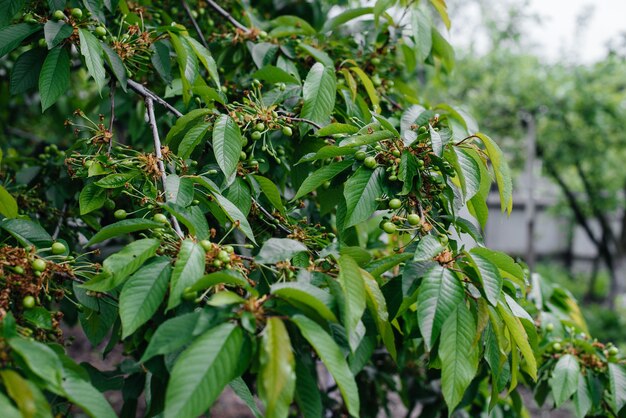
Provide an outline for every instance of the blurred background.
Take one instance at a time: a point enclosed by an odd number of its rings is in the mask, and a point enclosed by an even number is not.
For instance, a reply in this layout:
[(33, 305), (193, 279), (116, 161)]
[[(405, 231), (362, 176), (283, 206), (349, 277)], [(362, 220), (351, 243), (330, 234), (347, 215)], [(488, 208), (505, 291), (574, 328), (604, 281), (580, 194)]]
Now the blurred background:
[(478, 122), (481, 130), (496, 139), (508, 156), (514, 175), (514, 208), (510, 217), (500, 213), (497, 194), (494, 189), (489, 219), (485, 231), (486, 245), (514, 255), (526, 261), (532, 271), (569, 289), (581, 303), (591, 334), (601, 340), (612, 340), (626, 349), (626, 209), (626, 24), (622, 17), (626, 15), (626, 2), (614, 0), (591, 1), (579, 0), (477, 0), (473, 1), (449, 0), (448, 6), (453, 24), (448, 39), (455, 49), (457, 61), (454, 72), (433, 77), (425, 95), (432, 101), (439, 99), (463, 103)]

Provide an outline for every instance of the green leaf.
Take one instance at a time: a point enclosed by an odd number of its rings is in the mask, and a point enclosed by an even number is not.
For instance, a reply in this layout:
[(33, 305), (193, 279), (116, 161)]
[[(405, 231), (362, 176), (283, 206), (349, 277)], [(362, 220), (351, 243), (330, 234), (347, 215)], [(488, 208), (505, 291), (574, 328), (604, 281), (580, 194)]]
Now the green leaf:
[(90, 74), (93, 78), (100, 93), (103, 87), (104, 87), (106, 75), (105, 71), (103, 57), (102, 59), (103, 50), (100, 43), (94, 35), (88, 29), (79, 28), (80, 48), (81, 53), (85, 59), (85, 63)]
[(172, 148), (172, 149), (177, 150), (181, 141), (188, 131), (199, 123), (203, 122), (205, 117), (211, 113), (211, 110), (206, 108), (202, 108), (200, 109), (195, 109), (177, 119), (175, 124), (169, 131), (164, 142)]
[(537, 378), (537, 365), (533, 350), (530, 345), (528, 336), (519, 318), (512, 315), (501, 303), (497, 305), (497, 309), (502, 319), (503, 319), (510, 334), (515, 343), (519, 348), (527, 363), (527, 371), (535, 381)]
[(90, 239), (84, 246), (87, 247), (111, 238), (143, 230), (162, 227), (164, 225), (155, 221), (144, 219), (126, 219), (107, 226), (103, 228)]
[(20, 412), (3, 393), (0, 393), (0, 410), (2, 410), (4, 418), (24, 418)]
[(237, 177), (233, 183), (227, 189), (224, 194), (226, 198), (239, 208), (243, 214), (247, 216), (250, 212), (252, 205), (252, 196), (251, 192), (250, 187), (241, 177)]
[(53, 350), (47, 346), (36, 341), (29, 341), (18, 337), (9, 339), (8, 342), (14, 352), (18, 354), (34, 374), (41, 378), (54, 389), (59, 393), (61, 386), (61, 362)]
[(472, 314), (462, 301), (452, 311), (444, 322), (441, 332), (441, 340), (439, 348), (439, 355), (441, 359), (442, 371), (442, 378), (441, 382), (443, 395), (448, 407), (450, 416), (463, 397), (477, 370), (478, 362), (478, 350), (475, 343), (476, 325)]
[(178, 154), (181, 158), (185, 159), (190, 158), (191, 154), (195, 149), (203, 140), (207, 134), (211, 124), (207, 122), (203, 122), (198, 124), (194, 126), (186, 132), (180, 143), (178, 147)]
[(226, 323), (211, 329), (195, 340), (193, 344), (182, 353), (175, 363), (166, 391), (165, 400), (164, 418), (194, 418), (204, 413), (214, 402), (227, 384), (235, 378), (248, 365), (250, 353), (250, 345), (245, 343), (244, 336), (241, 328), (231, 323)]
[(365, 285), (366, 296), (366, 300), (368, 308), (375, 320), (378, 332), (389, 353), (394, 360), (396, 359), (395, 339), (392, 327), (390, 321), (385, 298), (377, 282), (371, 274), (364, 270), (360, 269), (361, 274)]
[(18, 214), (18, 210), (17, 203), (15, 199), (4, 187), (0, 186), (0, 214), (4, 215), (7, 218), (16, 218)]
[(25, 23), (19, 23), (15, 25), (5, 27), (0, 30), (0, 58), (12, 51), (25, 39), (32, 34), (40, 30), (42, 25)]
[(442, 157), (444, 145), (442, 137), (439, 132), (434, 130), (434, 129), (430, 124), (429, 127), (429, 133), (432, 145), (432, 149), (434, 154), (439, 157)]
[(42, 48), (34, 48), (25, 52), (18, 57), (14, 64), (11, 72), (10, 85), (10, 93), (13, 95), (18, 95), (36, 87), (38, 82), (39, 74), (43, 65), (45, 58), (47, 54), (47, 50)]
[(493, 166), (500, 195), (501, 205), (501, 209), (504, 213), (505, 209), (510, 214), (512, 210), (513, 201), (512, 200), (512, 181), (509, 167), (500, 148), (498, 146), (490, 137), (481, 133), (475, 134), (480, 138), (485, 147), (487, 153)]
[(297, 326), (306, 340), (310, 343), (330, 373), (333, 377), (339, 388), (349, 413), (352, 417), (359, 417), (360, 402), (357, 385), (340, 348), (335, 342), (317, 323), (302, 315), (295, 315), (291, 319)]
[(186, 287), (190, 287), (204, 275), (205, 265), (205, 251), (201, 246), (190, 239), (185, 239), (182, 243), (177, 257), (171, 277), (170, 292), (167, 308), (168, 310), (172, 309), (180, 304), (182, 295)]
[[(586, 376), (580, 375), (578, 382), (578, 387), (573, 399), (576, 415), (579, 417), (586, 417), (589, 412), (592, 408), (593, 402), (591, 398), (591, 393), (588, 381)], [(623, 383), (626, 384), (626, 379)], [(610, 368), (609, 371), (610, 374)]]
[(131, 276), (129, 278), (122, 289), (119, 300), (119, 310), (122, 326), (122, 337), (123, 339), (130, 335), (138, 328), (150, 319), (156, 312), (166, 294), (171, 273), (171, 269), (170, 260), (166, 257), (158, 257), (153, 261), (143, 266)]
[(448, 42), (439, 32), (435, 27), (432, 27), (432, 53), (440, 59), (445, 72), (449, 73), (453, 70), (455, 62), (455, 55), (454, 50)]
[(243, 144), (241, 134), (238, 126), (230, 116), (226, 115), (220, 115), (216, 121), (213, 128), (213, 149), (215, 157), (219, 166), (223, 172), (225, 177), (228, 179), (235, 173), (239, 160)]
[(100, 187), (95, 183), (90, 183), (85, 186), (80, 192), (79, 199), (80, 215), (84, 215), (101, 208), (104, 204), (106, 200), (106, 193), (104, 189)]
[(190, 235), (194, 236), (200, 240), (207, 239), (210, 235), (209, 226), (204, 213), (200, 207), (198, 206), (183, 207), (170, 202), (169, 201), (166, 205), (160, 206), (174, 216), (181, 223), (188, 229)]
[(467, 201), (473, 198), (477, 194), (480, 189), (481, 177), (481, 171), (475, 158), (472, 158), (469, 154), (470, 152), (475, 153), (472, 149), (471, 151), (456, 147), (453, 148), (456, 155), (456, 161), (453, 165), (459, 177), (464, 195), (464, 200)]
[(377, 143), (386, 139), (394, 138), (396, 134), (392, 131), (386, 130), (381, 130), (372, 133), (362, 134), (352, 136), (345, 139), (341, 140), (340, 145), (342, 147), (359, 147), (372, 144)]
[(245, 382), (240, 376), (231, 381), (229, 385), (235, 394), (249, 407), (255, 418), (263, 418), (263, 414), (259, 410), (253, 395)]
[(400, 195), (406, 195), (413, 190), (413, 180), (415, 176), (419, 174), (419, 171), (417, 159), (414, 155), (407, 151), (404, 151), (401, 156), (401, 160), (400, 164), (398, 168), (398, 179), (403, 182), (402, 192), (401, 190)]
[(200, 42), (189, 36), (184, 36), (184, 38), (191, 46), (196, 55), (207, 71), (209, 75), (214, 82), (217, 88), (220, 89), (221, 85), (217, 65), (209, 50), (203, 46)]
[(329, 136), (339, 134), (356, 134), (359, 132), (359, 128), (353, 125), (341, 123), (332, 123), (325, 126), (318, 130), (315, 135), (319, 137)]
[(419, 7), (414, 7), (412, 15), (411, 28), (413, 33), (413, 37), (415, 48), (416, 59), (420, 62), (424, 62), (429, 55), (432, 47), (432, 39), (431, 24), (425, 13)]
[(578, 389), (578, 381), (581, 376), (578, 361), (573, 355), (567, 354), (561, 356), (554, 368), (550, 382), (555, 403), (555, 406), (558, 407), (571, 397)]
[(66, 93), (70, 86), (70, 62), (68, 53), (65, 48), (57, 47), (50, 50), (43, 64), (39, 77), (39, 90), (41, 98), (42, 113), (56, 102), (60, 96)]
[(259, 372), (257, 380), (259, 395), (265, 406), (265, 416), (269, 418), (286, 418), (289, 413), (289, 408), (293, 399), (296, 377), (294, 356), (288, 332), (282, 320), (277, 317), (267, 319), (267, 324), (263, 332), (261, 340), (261, 348), (259, 358)]
[(281, 68), (271, 65), (266, 65), (251, 75), (251, 77), (270, 83), (286, 83), (299, 84), (299, 80)]
[(258, 263), (271, 264), (281, 261), (289, 260), (296, 254), (303, 251), (307, 251), (307, 247), (300, 242), (292, 239), (284, 238), (270, 238), (265, 241), (261, 249), (255, 258)]
[(368, 75), (364, 71), (357, 67), (351, 67), (350, 70), (356, 74), (360, 78), (361, 82), (367, 93), (371, 103), (375, 110), (379, 106), (380, 100), (376, 89), (372, 81)]
[(182, 85), (183, 102), (188, 103), (191, 98), (191, 87), (194, 83), (197, 77), (199, 72), (197, 56), (190, 43), (184, 37), (180, 37), (169, 30), (170, 41), (176, 53), (176, 57), (179, 68)]
[(52, 418), (49, 406), (44, 396), (38, 388), (32, 383), (24, 379), (16, 372), (9, 369), (0, 371), (0, 375), (5, 385), (7, 393), (15, 402), (23, 418)]
[(8, 232), (24, 246), (34, 245), (38, 247), (50, 246), (52, 242), (51, 236), (38, 224), (29, 220), (14, 218), (16, 219), (5, 219), (0, 222), (0, 227)]
[(338, 280), (341, 287), (345, 302), (343, 306), (342, 313), (343, 324), (346, 330), (352, 351), (356, 350), (358, 343), (355, 338), (357, 327), (365, 310), (366, 304), (366, 294), (364, 281), (357, 263), (350, 257), (345, 255), (340, 257), (338, 261), (339, 273)]
[(171, 84), (172, 74), (170, 56), (170, 50), (163, 40), (156, 42), (152, 44), (150, 49), (153, 51), (151, 61), (154, 67), (159, 75), (167, 84)]
[(344, 160), (339, 162), (334, 162), (319, 169), (309, 175), (303, 182), (292, 200), (298, 199), (316, 189), (339, 174), (344, 171), (354, 163), (350, 160)]
[(201, 291), (218, 284), (222, 284), (238, 286), (248, 290), (251, 290), (250, 283), (237, 271), (226, 270), (224, 271), (217, 271), (204, 276), (194, 283), (190, 288), (194, 291)]
[(442, 19), (447, 29), (449, 30), (451, 25), (451, 22), (448, 15), (446, 1), (444, 0), (430, 0), (430, 2), (437, 11)]
[(104, 53), (104, 58), (118, 81), (119, 81), (120, 85), (125, 93), (127, 90), (127, 75), (126, 68), (118, 54), (105, 43), (100, 40), (100, 46)]
[(232, 222), (239, 222), (239, 227), (249, 240), (250, 239), (255, 245), (256, 243), (255, 239), (250, 225), (245, 216), (235, 205), (227, 199), (220, 195), (216, 193), (213, 195), (216, 199), (218, 204), (224, 211), (228, 217)]
[(333, 322), (338, 322), (333, 310), (335, 304), (331, 294), (311, 284), (302, 282), (285, 282), (281, 283), (272, 284), (270, 293), (287, 301), (297, 306), (305, 305), (328, 321)]
[(333, 31), (341, 26), (346, 23), (354, 19), (367, 14), (371, 14), (373, 11), (373, 7), (363, 7), (359, 8), (351, 8), (341, 13), (326, 21), (324, 25), (320, 31), (321, 34), (331, 31)]
[(376, 199), (380, 198), (383, 192), (384, 170), (381, 166), (373, 170), (362, 165), (345, 183), (344, 194), (347, 211), (345, 220), (344, 229), (367, 220), (375, 211), (378, 207), (378, 203)]
[(103, 271), (99, 274), (81, 286), (87, 289), (102, 292), (114, 289), (125, 281), (129, 275), (133, 273), (142, 266), (145, 261), (154, 256), (161, 243), (155, 239), (142, 239), (134, 242), (127, 245), (120, 251), (108, 257), (103, 263)]
[(52, 49), (64, 40), (71, 36), (73, 32), (73, 27), (67, 24), (63, 21), (48, 20), (44, 26), (44, 35), (46, 43), (47, 43), (48, 49)]
[(612, 396), (610, 401), (614, 412), (617, 414), (626, 404), (626, 369), (621, 365), (614, 363), (608, 363), (608, 369), (610, 385), (610, 392)]
[(490, 262), (489, 259), (483, 256), (472, 249), (469, 254), (472, 263), (478, 272), (487, 299), (492, 306), (497, 306), (502, 289), (503, 280), (496, 265)]
[(63, 388), (66, 396), (70, 401), (78, 406), (92, 418), (116, 418), (115, 412), (102, 393), (92, 386), (91, 383), (76, 376), (65, 376), (63, 382)]
[(106, 176), (95, 182), (96, 185), (102, 188), (119, 188), (124, 186), (128, 182), (141, 173), (137, 171), (131, 171), (124, 173), (116, 173), (110, 174)]
[(253, 177), (259, 185), (261, 190), (266, 197), (269, 201), (280, 213), (285, 214), (285, 208), (282, 202), (282, 198), (279, 191), (277, 186), (269, 179), (265, 177), (257, 175), (254, 175)]
[(193, 312), (174, 317), (165, 321), (159, 325), (151, 339), (140, 361), (145, 362), (157, 355), (167, 354), (175, 351), (187, 344), (192, 339), (194, 335), (199, 335), (196, 330), (207, 330), (210, 324), (206, 320), (206, 316), (199, 311)]
[(422, 280), (419, 290), (417, 301), (417, 316), (420, 330), (425, 342), (426, 348), (431, 350), (441, 331), (443, 325), (446, 320), (463, 300), (465, 295), (463, 285), (455, 274), (450, 270), (437, 265), (427, 271)]
[(500, 274), (504, 277), (509, 278), (521, 285), (525, 285), (525, 279), (524, 272), (521, 266), (514, 261), (510, 256), (502, 252), (493, 250), (483, 247), (476, 247), (472, 249), (472, 254), (477, 254), (486, 259), (498, 267)]
[(304, 43), (299, 43), (298, 48), (302, 49), (305, 53), (311, 56), (320, 63), (329, 68), (334, 68), (334, 62), (332, 58), (325, 52)]
[[(335, 104), (336, 86), (336, 78), (333, 68), (325, 67), (322, 63), (317, 63), (313, 65), (306, 78), (303, 87), (303, 95), (304, 103), (301, 112), (301, 117), (323, 125), (328, 123)], [(300, 126), (301, 137), (312, 128), (309, 124), (302, 123)]]
[(180, 206), (185, 207), (192, 203), (194, 195), (194, 191), (193, 182), (187, 178), (182, 178), (175, 174), (169, 174), (166, 179), (165, 186), (165, 196), (168, 203), (170, 202)]
[(15, 16), (24, 6), (26, 0), (0, 0), (0, 10), (4, 11), (0, 15), (0, 28), (8, 25)]

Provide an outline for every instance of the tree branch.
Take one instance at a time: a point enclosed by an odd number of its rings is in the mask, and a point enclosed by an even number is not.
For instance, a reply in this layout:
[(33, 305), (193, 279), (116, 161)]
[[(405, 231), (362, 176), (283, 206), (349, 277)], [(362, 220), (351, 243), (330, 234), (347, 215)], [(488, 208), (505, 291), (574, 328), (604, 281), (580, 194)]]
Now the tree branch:
[(146, 99), (146, 104), (148, 99), (158, 103), (166, 108), (170, 112), (179, 117), (184, 115), (162, 98), (155, 93), (134, 80), (128, 79), (127, 82), (129, 87), (134, 91)]
[[(161, 152), (161, 142), (160, 140), (155, 117), (153, 101), (151, 97), (146, 97), (145, 100), (150, 126), (152, 130), (156, 157), (159, 171), (161, 175), (161, 179), (164, 191), (165, 199), (167, 202), (167, 194), (165, 190), (166, 180), (166, 175)], [(176, 218), (172, 214), (171, 219), (173, 228), (179, 237), (182, 239), (184, 235)]]
[(208, 44), (195, 18), (193, 17), (192, 12), (189, 6), (185, 0), (181, 0), (183, 8), (184, 8), (196, 31), (201, 43), (202, 43), (204, 47), (208, 49)]
[(287, 112), (278, 109), (277, 113), (284, 116), (292, 121), (301, 122), (307, 123), (308, 124), (316, 128), (316, 129), (320, 129), (323, 127), (322, 126), (315, 122), (308, 119), (297, 117), (292, 116)]
[(263, 215), (267, 217), (275, 223), (279, 229), (280, 229), (287, 234), (292, 234), (291, 230), (285, 226), (268, 211), (260, 205), (256, 199), (252, 198), (252, 201), (257, 208), (263, 213)]
[(215, 2), (216, 1), (210, 0), (206, 0), (210, 7), (213, 9), (223, 17), (227, 19), (229, 22), (237, 28), (245, 32), (249, 32), (250, 29), (233, 18), (234, 17)]
[(108, 154), (112, 153), (111, 152), (113, 141), (113, 135), (112, 137), (115, 114), (115, 79), (111, 77), (109, 94), (110, 100), (110, 117), (109, 132), (111, 133), (111, 137), (109, 141), (108, 148)]

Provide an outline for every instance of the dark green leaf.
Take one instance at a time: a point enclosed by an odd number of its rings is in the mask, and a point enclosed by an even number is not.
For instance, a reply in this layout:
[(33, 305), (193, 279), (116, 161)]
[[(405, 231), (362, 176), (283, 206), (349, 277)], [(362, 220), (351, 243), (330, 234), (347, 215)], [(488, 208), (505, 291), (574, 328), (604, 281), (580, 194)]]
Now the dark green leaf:
[(185, 289), (192, 286), (204, 275), (205, 265), (205, 251), (200, 245), (189, 239), (185, 239), (182, 243), (171, 275), (170, 292), (167, 308), (169, 310), (177, 306), (181, 301), (181, 297)]
[(272, 264), (281, 261), (289, 260), (296, 254), (303, 251), (307, 251), (307, 247), (300, 242), (292, 239), (282, 238), (271, 238), (265, 241), (261, 249), (255, 258), (259, 263)]
[(360, 402), (357, 385), (340, 348), (330, 336), (317, 323), (302, 315), (295, 315), (290, 319), (297, 325), (305, 339), (310, 343), (330, 373), (333, 377), (339, 388), (349, 413), (353, 417), (359, 417)]
[(90, 183), (85, 186), (80, 192), (79, 199), (80, 215), (84, 215), (101, 208), (104, 204), (106, 200), (106, 191), (95, 183)]
[(334, 306), (334, 301), (331, 294), (317, 287), (307, 283), (301, 282), (285, 282), (283, 283), (277, 283), (271, 286), (271, 293), (294, 304), (295, 306), (305, 305), (325, 319), (332, 322), (338, 322), (333, 310)]
[(478, 362), (478, 348), (474, 342), (476, 333), (476, 324), (473, 316), (462, 301), (452, 311), (444, 322), (441, 332), (441, 341), (439, 351), (442, 368), (442, 391), (451, 415), (455, 408), (462, 399), (477, 370)]
[(64, 40), (71, 36), (73, 32), (72, 26), (67, 24), (63, 21), (48, 20), (44, 26), (44, 35), (48, 48), (48, 49), (52, 49)]
[(10, 86), (10, 91), (12, 95), (15, 95), (23, 93), (37, 86), (40, 72), (47, 54), (47, 50), (43, 48), (33, 48), (19, 56), (15, 62), (11, 73)]
[(290, 338), (284, 323), (277, 317), (268, 318), (261, 340), (261, 349), (259, 357), (259, 372), (257, 382), (259, 395), (265, 406), (265, 416), (269, 418), (286, 418), (289, 413), (289, 408), (293, 398), (296, 378), (294, 357)]
[(193, 344), (182, 353), (174, 366), (167, 389), (165, 403), (164, 418), (194, 418), (204, 413), (214, 402), (227, 384), (235, 378), (248, 363), (250, 354), (250, 345), (245, 343), (244, 336), (241, 328), (231, 323), (226, 323), (211, 329), (195, 340)]
[(241, 134), (238, 126), (230, 116), (221, 114), (214, 124), (213, 133), (213, 150), (218, 164), (223, 172), (225, 177), (228, 179), (235, 173), (239, 160), (243, 144)]
[(90, 239), (84, 246), (87, 247), (114, 237), (127, 234), (138, 231), (155, 228), (159, 228), (164, 225), (155, 221), (144, 219), (126, 219), (107, 226), (103, 228)]
[(578, 381), (581, 377), (580, 372), (580, 368), (577, 358), (570, 354), (566, 354), (560, 357), (554, 368), (550, 382), (555, 403), (555, 406), (558, 407), (571, 397), (578, 389)]
[(119, 312), (121, 320), (123, 333), (121, 338), (125, 338), (150, 319), (154, 314), (163, 300), (167, 290), (171, 272), (170, 260), (165, 257), (160, 257), (145, 265), (137, 271), (127, 280), (122, 289), (119, 300)]
[(42, 112), (54, 104), (62, 94), (65, 94), (70, 85), (70, 62), (68, 53), (65, 48), (57, 47), (49, 51), (49, 52), (43, 64), (39, 77), (39, 89), (41, 100)]
[(230, 220), (234, 222), (239, 222), (239, 227), (244, 234), (254, 243), (256, 244), (255, 238), (250, 225), (245, 216), (235, 205), (227, 199), (220, 195), (216, 193), (214, 195), (219, 205), (224, 211)]
[(36, 375), (44, 380), (52, 388), (59, 394), (61, 383), (61, 362), (53, 350), (47, 346), (36, 341), (29, 341), (18, 337), (7, 340), (13, 351), (19, 355), (24, 361), (30, 370)]
[(366, 298), (365, 285), (358, 265), (351, 257), (343, 255), (338, 259), (339, 273), (338, 280), (340, 284), (345, 301), (342, 312), (342, 320), (343, 324), (346, 329), (352, 350), (354, 351), (358, 345), (357, 339), (355, 338), (356, 334), (357, 326), (360, 321), (366, 306)]
[(90, 75), (93, 77), (99, 92), (101, 91), (105, 83), (105, 79), (106, 75), (105, 71), (103, 57), (102, 59), (103, 50), (100, 43), (94, 35), (89, 30), (80, 28), (78, 29), (80, 41), (80, 50), (85, 60), (86, 65)]
[(190, 205), (193, 200), (194, 194), (193, 182), (187, 178), (182, 178), (175, 174), (169, 174), (166, 179), (165, 186), (165, 193), (166, 201), (184, 207)]
[(280, 213), (285, 214), (285, 208), (282, 202), (282, 198), (278, 189), (278, 188), (272, 181), (265, 177), (257, 175), (254, 175), (253, 177), (259, 185), (261, 190), (265, 196), (269, 201)]
[(479, 274), (486, 297), (489, 302), (492, 306), (497, 306), (501, 293), (503, 280), (496, 265), (490, 262), (489, 259), (472, 250), (470, 253), (471, 260), (473, 265)]
[(610, 384), (610, 390), (612, 397), (611, 401), (613, 409), (616, 414), (626, 405), (626, 370), (623, 365), (621, 365), (614, 363), (609, 363), (608, 368)]
[[(37, 24), (23, 23), (20, 23), (0, 29), (0, 58), (13, 50), (26, 38), (32, 34), (40, 30), (42, 26)], [(2, 15), (4, 15), (3, 11)]]
[(0, 222), (0, 227), (8, 232), (24, 246), (36, 245), (37, 247), (50, 246), (52, 242), (51, 236), (38, 224), (29, 220), (21, 219), (5, 219)]
[(307, 177), (301, 185), (293, 199), (294, 200), (298, 199), (316, 189), (342, 172), (352, 165), (354, 163), (349, 160), (347, 160), (332, 163), (317, 170)]
[(127, 91), (127, 74), (126, 69), (119, 55), (104, 42), (100, 42), (100, 45), (104, 53), (104, 58), (124, 91)]
[(299, 84), (299, 80), (284, 70), (275, 66), (267, 65), (253, 73), (251, 77), (270, 83), (281, 83), (279, 82), (288, 83)]
[(457, 276), (450, 270), (438, 265), (436, 265), (426, 272), (419, 289), (417, 301), (417, 315), (419, 326), (421, 332), (428, 350), (432, 348), (440, 333), (445, 321), (463, 300), (465, 295), (463, 286)]
[[(326, 67), (320, 63), (316, 63), (311, 69), (307, 76), (303, 86), (303, 92), (304, 104), (301, 111), (301, 117), (317, 123), (321, 125), (325, 125), (329, 122), (330, 116), (335, 104), (336, 86), (336, 80), (333, 68)], [(302, 136), (311, 129), (311, 126), (303, 123), (300, 130)]]
[(207, 134), (211, 125), (211, 124), (207, 122), (203, 122), (198, 124), (194, 126), (186, 132), (180, 143), (178, 147), (178, 154), (181, 158), (185, 159), (189, 158), (194, 150), (203, 140)]
[(378, 207), (377, 199), (381, 197), (383, 192), (383, 183), (384, 169), (381, 167), (372, 170), (362, 165), (346, 182), (344, 190), (344, 195), (347, 210), (344, 229), (362, 222), (368, 219)]

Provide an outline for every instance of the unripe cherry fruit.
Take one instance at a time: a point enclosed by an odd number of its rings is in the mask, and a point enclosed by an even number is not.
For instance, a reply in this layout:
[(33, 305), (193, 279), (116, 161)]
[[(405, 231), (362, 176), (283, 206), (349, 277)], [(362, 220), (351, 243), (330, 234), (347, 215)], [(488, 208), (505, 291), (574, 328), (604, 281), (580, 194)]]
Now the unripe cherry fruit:
[(365, 167), (372, 169), (376, 167), (377, 163), (375, 158), (371, 156), (365, 158), (364, 163)]
[(407, 220), (409, 224), (414, 226), (419, 224), (421, 220), (419, 215), (415, 213), (412, 213), (407, 216)]
[(204, 250), (207, 251), (212, 248), (212, 243), (208, 240), (201, 240), (199, 243)]
[(361, 161), (365, 160), (365, 159), (367, 156), (366, 152), (361, 150), (360, 150), (355, 153), (355, 159)]
[(119, 220), (122, 220), (126, 218), (127, 216), (127, 212), (123, 209), (119, 209), (114, 212), (114, 217)]
[(71, 11), (71, 16), (75, 18), (76, 19), (81, 19), (83, 15), (83, 11), (79, 8), (73, 8)]
[(396, 232), (397, 228), (395, 224), (389, 221), (387, 222), (385, 222), (382, 227), (385, 232), (389, 234), (392, 234)]
[(56, 242), (52, 244), (51, 249), (52, 254), (57, 255), (59, 255), (65, 253), (66, 249), (65, 245), (63, 243), (59, 242)]
[(31, 264), (32, 269), (37, 272), (43, 272), (46, 268), (46, 262), (42, 259), (39, 258), (34, 260), (33, 261)]
[(53, 18), (56, 20), (62, 20), (66, 17), (65, 16), (62, 10), (56, 10), (53, 14)]
[(293, 134), (293, 132), (291, 128), (292, 127), (286, 126), (285, 125), (282, 129), (283, 136), (284, 135), (288, 137), (291, 137)]
[(254, 128), (256, 132), (261, 132), (265, 130), (265, 124), (261, 122), (260, 122), (256, 124)]
[(160, 223), (168, 223), (167, 217), (163, 214), (162, 213), (158, 213), (153, 216), (153, 220)]
[(96, 36), (101, 37), (107, 36), (106, 35), (107, 33), (106, 28), (102, 27), (103, 26), (99, 26), (95, 28), (94, 33)]
[(399, 209), (402, 205), (402, 203), (400, 199), (394, 198), (389, 201), (389, 207), (392, 209)]
[(255, 141), (261, 139), (262, 135), (261, 132), (257, 131), (254, 131), (251, 135), (251, 139)]
[(34, 297), (30, 295), (26, 295), (22, 300), (22, 306), (26, 309), (30, 309), (34, 308), (36, 302)]

